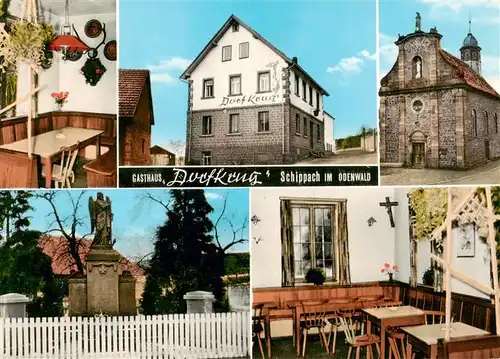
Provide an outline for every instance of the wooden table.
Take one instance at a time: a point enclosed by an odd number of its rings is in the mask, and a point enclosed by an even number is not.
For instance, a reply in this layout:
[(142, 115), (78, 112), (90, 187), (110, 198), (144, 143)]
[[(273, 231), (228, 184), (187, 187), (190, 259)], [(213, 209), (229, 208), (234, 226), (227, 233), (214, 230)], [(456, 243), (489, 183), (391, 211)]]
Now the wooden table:
[[(84, 148), (91, 144), (96, 144), (96, 157), (100, 157), (100, 136), (106, 131), (102, 130), (70, 127), (63, 128), (51, 131), (31, 137), (32, 154), (40, 156), (41, 160), (45, 166), (46, 180), (46, 187), (50, 189), (52, 181), (52, 160), (61, 153), (61, 148), (74, 146), (78, 144), (79, 149)], [(0, 148), (10, 150), (26, 153), (28, 152), (28, 138), (22, 140), (0, 146)]]
[(425, 313), (423, 310), (410, 306), (397, 306), (393, 307), (383, 307), (379, 308), (363, 309), (363, 311), (367, 316), (367, 334), (371, 334), (371, 324), (377, 325), (380, 329), (380, 337), (381, 341), (380, 346), (380, 358), (385, 358), (386, 330), (389, 327), (397, 327), (424, 324), (425, 322)]
[[(445, 335), (445, 324), (433, 324), (431, 325), (421, 325), (409, 327), (402, 327), (401, 330), (407, 334), (408, 343), (407, 346), (407, 358), (411, 358), (413, 347), (414, 346), (426, 354), (429, 359), (437, 359), (437, 343), (438, 339), (443, 339)], [(483, 336), (491, 334), (488, 332), (461, 322), (453, 322), (451, 325), (450, 338), (455, 338), (475, 336)]]

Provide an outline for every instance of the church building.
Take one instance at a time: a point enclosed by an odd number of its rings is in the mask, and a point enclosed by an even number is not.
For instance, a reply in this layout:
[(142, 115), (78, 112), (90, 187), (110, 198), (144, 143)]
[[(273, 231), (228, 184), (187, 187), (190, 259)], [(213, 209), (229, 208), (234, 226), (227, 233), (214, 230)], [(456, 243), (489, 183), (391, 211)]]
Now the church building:
[(484, 78), (481, 73), (481, 47), (471, 31), (469, 21), (469, 31), (460, 49), (460, 60), (441, 47), (441, 35), (435, 27), (426, 32), (421, 30), (421, 16), (417, 13), (415, 31), (407, 35), (400, 35), (395, 43), (399, 48), (398, 58), (389, 73), (381, 80), (379, 117), (380, 123), (380, 161), (382, 165), (393, 166), (457, 169), (469, 169), (500, 157), (500, 137), (499, 128), (500, 96)]
[(233, 14), (214, 36), (180, 77), (189, 84), (187, 121), (186, 164), (217, 165), (236, 165), (293, 163), (310, 156), (321, 156), (325, 151), (325, 134), (323, 97), (329, 94), (300, 66), (297, 57), (290, 58)]

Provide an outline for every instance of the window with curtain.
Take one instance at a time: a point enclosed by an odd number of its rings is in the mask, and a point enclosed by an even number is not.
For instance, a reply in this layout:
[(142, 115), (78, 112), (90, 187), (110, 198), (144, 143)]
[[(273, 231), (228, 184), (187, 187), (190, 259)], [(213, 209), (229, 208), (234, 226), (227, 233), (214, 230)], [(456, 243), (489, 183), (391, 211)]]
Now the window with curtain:
[(312, 268), (321, 268), (326, 272), (327, 282), (333, 283), (348, 284), (350, 281), (345, 207), (346, 201), (323, 201), (282, 200), (281, 205), (282, 231), (283, 286), (292, 286), (296, 283), (304, 282), (308, 270)]

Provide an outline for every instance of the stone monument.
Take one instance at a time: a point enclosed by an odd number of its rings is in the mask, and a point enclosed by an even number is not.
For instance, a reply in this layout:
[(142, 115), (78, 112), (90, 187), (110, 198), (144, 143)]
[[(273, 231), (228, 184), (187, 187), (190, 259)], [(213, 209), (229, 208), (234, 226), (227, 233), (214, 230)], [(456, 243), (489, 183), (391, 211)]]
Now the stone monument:
[(119, 263), (122, 257), (113, 247), (112, 234), (112, 209), (110, 199), (99, 192), (96, 199), (89, 197), (89, 210), (91, 231), (94, 235), (90, 252), (86, 258), (86, 275), (79, 273), (73, 274), (69, 280), (69, 315), (94, 315), (98, 314), (115, 315), (136, 315), (135, 280), (127, 271), (119, 275)]
[(186, 300), (187, 308), (187, 314), (202, 313), (213, 313), (214, 296), (212, 293), (203, 291), (195, 291), (186, 293), (182, 298)]

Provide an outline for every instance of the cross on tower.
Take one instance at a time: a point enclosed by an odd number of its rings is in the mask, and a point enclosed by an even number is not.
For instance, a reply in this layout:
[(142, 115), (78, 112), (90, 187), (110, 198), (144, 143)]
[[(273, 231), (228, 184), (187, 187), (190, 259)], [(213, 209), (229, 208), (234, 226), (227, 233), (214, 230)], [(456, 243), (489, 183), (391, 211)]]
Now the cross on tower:
[(386, 197), (386, 198), (385, 202), (383, 202), (379, 203), (380, 206), (385, 207), (389, 216), (391, 227), (395, 227), (395, 224), (392, 211), (392, 207), (394, 206), (398, 206), (398, 202), (391, 202), (389, 197)]

